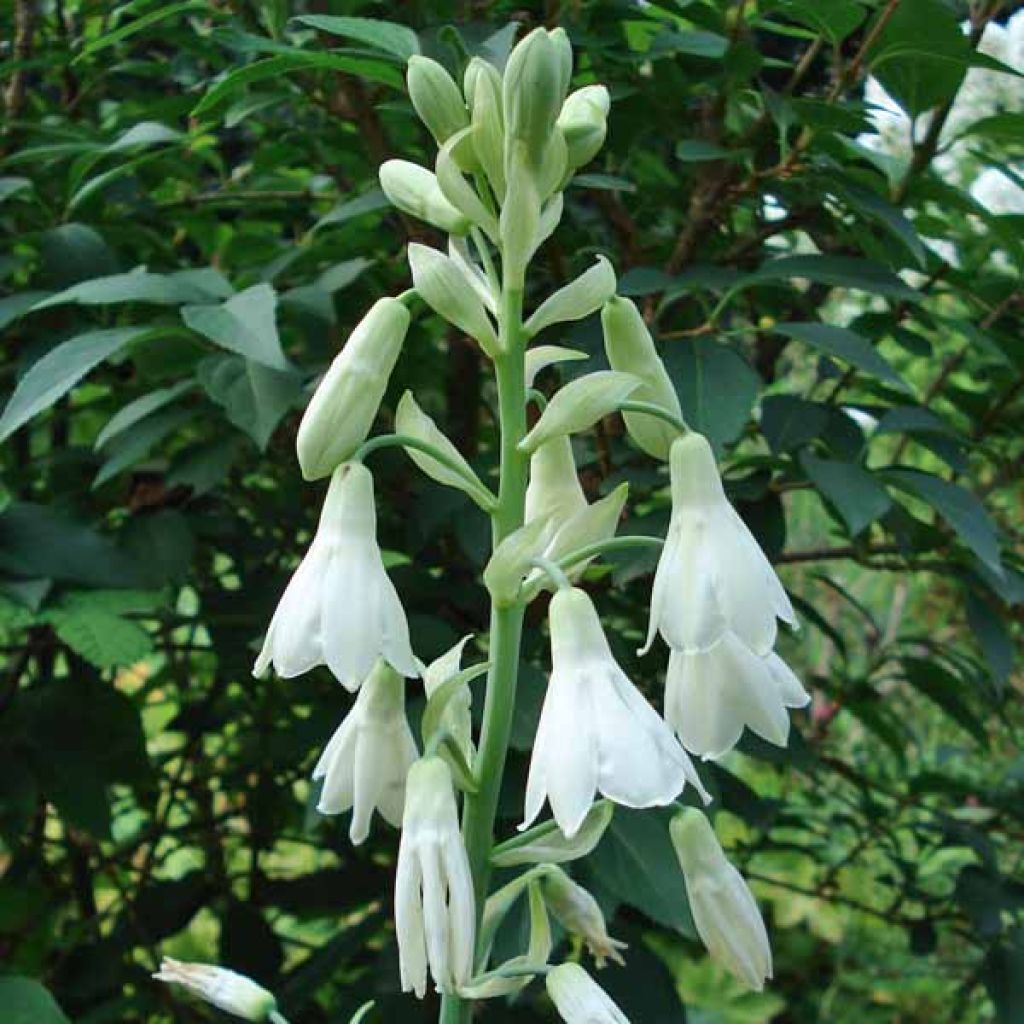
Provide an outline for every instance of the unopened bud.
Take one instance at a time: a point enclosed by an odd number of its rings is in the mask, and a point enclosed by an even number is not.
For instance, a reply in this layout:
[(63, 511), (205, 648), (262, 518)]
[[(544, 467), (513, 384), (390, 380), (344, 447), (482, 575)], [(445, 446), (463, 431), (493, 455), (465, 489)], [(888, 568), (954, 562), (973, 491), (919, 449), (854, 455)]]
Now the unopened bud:
[(480, 299), (457, 262), (434, 248), (412, 242), (408, 249), (408, 257), (415, 288), (429, 306), (454, 325), (477, 340), (485, 352), (493, 357), (499, 350), (497, 335)]
[(465, 94), (471, 110), (472, 145), (477, 158), (485, 173), (492, 188), (499, 200), (504, 199), (506, 186), (504, 162), (505, 158), (504, 127), (502, 108), (502, 76), (493, 65), (479, 58), (473, 58), (467, 68), (464, 81)]
[[(681, 418), (681, 408), (677, 394), (640, 312), (631, 300), (614, 296), (605, 305), (601, 316), (607, 357), (613, 369), (633, 374), (643, 383), (631, 396), (633, 400), (646, 402), (659, 406), (675, 417)], [(637, 412), (624, 412), (624, 419), (629, 436), (647, 454), (662, 460), (667, 459), (673, 441), (680, 436), (677, 429), (661, 418)]]
[(624, 961), (619, 951), (626, 948), (626, 944), (609, 936), (604, 916), (598, 904), (590, 892), (576, 883), (561, 869), (553, 866), (542, 878), (542, 890), (547, 907), (558, 922), (569, 932), (580, 936), (594, 957), (598, 967), (603, 967), (608, 959), (622, 965)]
[(567, 85), (564, 62), (564, 47), (543, 28), (536, 28), (513, 49), (506, 66), (503, 81), (503, 108), (505, 128), (509, 141), (524, 142), (531, 162), (538, 160), (547, 144), (563, 102)]
[(565, 1024), (629, 1024), (629, 1020), (620, 1009), (582, 967), (571, 962), (558, 965), (547, 975), (545, 981), (548, 994)]
[(469, 122), (468, 112), (458, 86), (441, 64), (427, 57), (416, 55), (409, 59), (407, 73), (407, 86), (411, 101), (418, 115), (438, 144), (442, 145), (454, 134), (467, 126)]
[(157, 980), (180, 985), (208, 1003), (225, 1012), (252, 1022), (267, 1022), (276, 1010), (276, 1000), (273, 994), (249, 978), (228, 969), (208, 964), (182, 962), (165, 956), (161, 961), (160, 970), (152, 976)]
[(604, 416), (616, 410), (640, 385), (640, 380), (630, 374), (611, 371), (599, 371), (579, 378), (562, 387), (554, 396), (539, 420), (519, 445), (521, 451), (533, 452), (545, 441), (563, 434), (576, 433), (587, 429)]
[(340, 354), (335, 359), (313, 395), (300, 424), (297, 439), (297, 453), (304, 479), (313, 480), (329, 475), (352, 455), (367, 437), (383, 397), (410, 323), (410, 312), (399, 299), (386, 297), (374, 304), (352, 333)]
[(524, 328), (530, 336), (536, 335), (546, 328), (557, 323), (580, 320), (600, 309), (609, 298), (614, 295), (617, 282), (614, 270), (606, 258), (599, 256), (595, 265), (567, 285), (557, 291), (544, 301), (525, 323)]
[(610, 106), (610, 98), (607, 88), (601, 85), (590, 85), (577, 90), (568, 96), (557, 121), (568, 148), (568, 163), (573, 170), (585, 165), (597, 154), (604, 142), (607, 132), (607, 117)]
[(497, 241), (498, 229), (498, 221), (492, 212), (486, 207), (473, 187), (464, 177), (455, 155), (461, 143), (466, 139), (473, 129), (465, 128), (454, 134), (439, 150), (435, 166), (438, 184), (445, 198), (462, 214), (474, 223), (480, 226), (493, 241)]
[(451, 234), (465, 235), (473, 225), (471, 219), (451, 204), (445, 196), (434, 173), (412, 162), (396, 159), (391, 159), (382, 164), (379, 170), (379, 178), (382, 189), (390, 202), (399, 209)]
[(670, 825), (671, 838), (684, 875), (688, 899), (697, 931), (712, 957), (750, 988), (759, 991), (763, 988), (765, 979), (772, 977), (772, 958), (768, 937), (757, 903), (739, 872), (729, 863), (706, 816), (696, 808), (686, 808), (674, 817)]

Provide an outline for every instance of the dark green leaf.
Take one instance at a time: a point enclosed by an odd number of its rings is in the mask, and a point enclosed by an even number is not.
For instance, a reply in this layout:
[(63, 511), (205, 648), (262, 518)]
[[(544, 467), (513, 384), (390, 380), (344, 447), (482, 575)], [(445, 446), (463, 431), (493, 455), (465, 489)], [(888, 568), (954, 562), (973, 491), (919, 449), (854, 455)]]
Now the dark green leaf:
[(0, 977), (0, 1005), (4, 1011), (5, 1024), (71, 1024), (48, 990), (41, 984), (33, 979), (15, 975)]
[(779, 454), (801, 447), (818, 437), (827, 427), (829, 416), (828, 408), (818, 403), (787, 395), (775, 395), (764, 398), (761, 403), (761, 429), (773, 452)]
[(755, 273), (744, 279), (742, 286), (768, 281), (785, 280), (796, 278), (857, 290), (880, 296), (914, 302), (920, 301), (920, 294), (906, 284), (892, 271), (877, 263), (852, 257), (827, 255), (796, 255), (777, 258), (762, 265)]
[(775, 325), (774, 330), (808, 344), (826, 354), (843, 360), (852, 366), (889, 383), (903, 391), (911, 391), (910, 387), (875, 349), (868, 340), (846, 328), (819, 323), (807, 323), (783, 322)]
[(222, 347), (275, 370), (289, 370), (289, 364), (282, 351), (276, 324), (277, 294), (269, 284), (258, 284), (233, 296), (221, 305), (187, 306), (181, 310), (182, 318), (187, 326)]
[(392, 54), (403, 60), (407, 60), (420, 52), (419, 42), (414, 32), (406, 26), (393, 22), (368, 18), (327, 15), (301, 15), (292, 20), (320, 31), (353, 39)]
[(876, 476), (859, 464), (823, 459), (805, 451), (800, 457), (801, 465), (814, 485), (836, 510), (846, 524), (851, 536), (857, 537), (868, 525), (884, 516), (892, 506), (892, 500), (883, 485)]

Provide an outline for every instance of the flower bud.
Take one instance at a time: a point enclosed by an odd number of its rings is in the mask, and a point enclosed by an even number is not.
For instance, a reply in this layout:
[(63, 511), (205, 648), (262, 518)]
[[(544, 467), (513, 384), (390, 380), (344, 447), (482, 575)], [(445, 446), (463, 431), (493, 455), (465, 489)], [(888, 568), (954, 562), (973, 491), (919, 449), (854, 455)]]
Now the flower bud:
[(513, 50), (506, 65), (503, 81), (503, 111), (507, 140), (524, 142), (530, 161), (538, 161), (549, 140), (564, 99), (567, 82), (564, 60), (565, 50), (560, 37), (554, 39), (544, 28), (537, 28), (523, 39)]
[(563, 98), (567, 94), (571, 80), (573, 65), (573, 55), (571, 42), (565, 29), (560, 26), (549, 32), (549, 36), (554, 47), (559, 63), (559, 88)]
[(578, 478), (569, 436), (564, 434), (553, 437), (537, 447), (530, 460), (529, 479), (525, 501), (525, 519), (527, 523), (542, 519), (546, 524), (544, 536), (546, 542), (550, 540), (559, 526), (582, 510), (587, 508), (587, 501)]
[(252, 1022), (264, 1022), (269, 1020), (277, 1005), (274, 995), (249, 978), (228, 969), (212, 965), (182, 962), (165, 956), (161, 961), (160, 970), (152, 976), (157, 980), (180, 985), (206, 1002), (225, 1012)]
[(454, 134), (467, 126), (469, 122), (468, 113), (458, 86), (442, 65), (432, 59), (415, 54), (409, 59), (407, 73), (407, 86), (411, 101), (418, 115), (438, 144), (442, 145)]
[(539, 420), (519, 445), (520, 451), (533, 452), (545, 441), (557, 436), (586, 430), (603, 417), (616, 410), (640, 385), (640, 380), (630, 374), (611, 371), (598, 371), (576, 379), (561, 388), (554, 396)]
[(477, 340), (485, 352), (493, 358), (499, 351), (498, 339), (493, 326), (476, 294), (472, 284), (456, 262), (444, 254), (430, 247), (412, 242), (408, 248), (408, 257), (415, 288), (429, 306), (455, 326)]
[(499, 200), (504, 200), (506, 185), (504, 162), (504, 126), (502, 108), (502, 76), (493, 65), (479, 58), (473, 58), (467, 68), (464, 83), (465, 93), (471, 109), (472, 145), (477, 158), (485, 173), (492, 188)]
[(584, 969), (574, 963), (568, 962), (555, 967), (546, 977), (547, 992), (565, 1024), (629, 1024), (629, 1020), (603, 990), (591, 978)]
[(614, 294), (617, 282), (614, 270), (606, 257), (599, 256), (595, 265), (574, 280), (547, 298), (529, 318), (524, 325), (525, 331), (532, 337), (555, 323), (581, 320), (597, 310)]
[(536, 247), (541, 208), (536, 179), (530, 166), (524, 144), (518, 142), (513, 144), (507, 167), (507, 181), (506, 194), (500, 217), (500, 236), (502, 251), (502, 265), (505, 286), (512, 289), (523, 289), (526, 267)]
[(379, 179), (382, 189), (390, 202), (397, 208), (450, 234), (465, 235), (473, 225), (471, 219), (458, 209), (446, 198), (434, 173), (410, 161), (393, 159), (385, 162), (379, 169)]
[(567, 97), (557, 121), (567, 146), (569, 167), (574, 170), (585, 165), (597, 154), (604, 142), (607, 132), (607, 118), (610, 107), (610, 99), (607, 88), (601, 85), (590, 85), (577, 90)]
[(389, 297), (378, 300), (355, 329), (318, 386), (301, 421), (297, 438), (297, 454), (303, 476), (309, 481), (329, 475), (351, 456), (368, 435), (404, 341), (410, 321), (409, 311), (399, 299)]
[(672, 841), (684, 875), (689, 904), (698, 933), (712, 957), (750, 988), (759, 991), (763, 988), (765, 979), (772, 977), (772, 962), (770, 946), (763, 920), (753, 896), (739, 872), (727, 860), (706, 816), (695, 808), (686, 808), (673, 818), (670, 827)]
[[(682, 415), (678, 396), (664, 365), (657, 352), (651, 335), (636, 305), (628, 299), (615, 296), (604, 305), (601, 318), (607, 357), (613, 369), (633, 374), (642, 381), (641, 386), (630, 396), (633, 400), (646, 402), (659, 406), (678, 418)], [(623, 416), (629, 436), (646, 453), (656, 458), (667, 459), (672, 443), (679, 436), (679, 431), (666, 421), (643, 413), (625, 412)]]
[(441, 462), (421, 450), (410, 446), (405, 451), (420, 470), (432, 479), (446, 486), (461, 490), (486, 507), (489, 502), (488, 492), (471, 467), (451, 441), (441, 431), (431, 417), (420, 408), (411, 391), (405, 391), (396, 408), (395, 429), (396, 433), (409, 436), (425, 442), (445, 456), (450, 465)]
[(619, 950), (626, 948), (626, 944), (609, 936), (604, 916), (596, 900), (586, 889), (576, 883), (561, 869), (552, 866), (542, 879), (542, 891), (548, 908), (557, 921), (569, 932), (580, 936), (594, 957), (598, 967), (603, 967), (609, 958), (620, 965), (624, 962)]

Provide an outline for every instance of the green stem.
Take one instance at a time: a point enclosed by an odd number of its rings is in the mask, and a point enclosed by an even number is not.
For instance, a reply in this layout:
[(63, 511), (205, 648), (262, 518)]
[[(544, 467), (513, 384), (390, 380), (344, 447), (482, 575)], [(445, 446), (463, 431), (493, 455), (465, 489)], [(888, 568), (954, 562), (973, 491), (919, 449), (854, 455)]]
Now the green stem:
[[(490, 661), (480, 739), (473, 771), (480, 784), (477, 793), (466, 795), (463, 813), (463, 835), (474, 883), (479, 928), (488, 889), (495, 816), (510, 736), (516, 692), (524, 609), (522, 604), (498, 607), (492, 602), (490, 621)], [(500, 352), (495, 362), (501, 433), (498, 501), (492, 516), (492, 543), (494, 547), (523, 524), (529, 459), (516, 447), (526, 433), (525, 340), (522, 328), (522, 290), (504, 287), (499, 318)], [(472, 1004), (451, 993), (442, 999), (440, 1024), (467, 1024)]]
[(555, 562), (543, 556), (537, 556), (532, 561), (532, 565), (544, 572), (550, 581), (559, 589), (571, 589), (572, 585), (562, 568)]
[(676, 415), (656, 404), (642, 401), (624, 401), (619, 406), (620, 411), (646, 414), (662, 420), (673, 426), (683, 434), (689, 433), (690, 429), (682, 417)]
[(562, 557), (558, 562), (559, 567), (564, 570), (571, 568), (579, 563), (597, 555), (606, 554), (638, 547), (660, 548), (664, 546), (664, 540), (658, 537), (638, 535), (626, 535), (628, 536), (615, 537), (594, 543), (575, 550)]

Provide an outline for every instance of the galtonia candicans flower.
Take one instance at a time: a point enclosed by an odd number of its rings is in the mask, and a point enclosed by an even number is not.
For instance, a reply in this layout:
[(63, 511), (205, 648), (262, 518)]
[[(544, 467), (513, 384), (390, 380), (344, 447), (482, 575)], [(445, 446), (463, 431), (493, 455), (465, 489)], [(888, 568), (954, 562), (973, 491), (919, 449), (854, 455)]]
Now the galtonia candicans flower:
[(406, 775), (419, 754), (405, 714), (405, 681), (383, 660), (379, 660), (360, 690), (354, 705), (330, 740), (313, 772), (313, 780), (324, 779), (317, 810), (331, 816), (353, 809), (349, 838), (358, 846), (367, 838), (374, 809), (393, 826), (400, 827), (404, 807)]
[(553, 969), (546, 977), (547, 992), (565, 1024), (629, 1024), (629, 1020), (603, 990), (587, 973), (583, 968), (574, 963), (564, 963)]
[(731, 631), (756, 654), (767, 655), (774, 647), (777, 631), (776, 617), (796, 627), (795, 612), (772, 567), (745, 524), (726, 497), (711, 448), (705, 437), (692, 432), (672, 443), (670, 454), (672, 513), (666, 541), (657, 567), (652, 592), (648, 636), (641, 654), (649, 650), (658, 631), (675, 651), (706, 651)]
[(665, 717), (687, 750), (706, 759), (717, 759), (729, 752), (739, 740), (745, 726), (776, 746), (786, 746), (791, 721), (787, 709), (804, 707), (811, 698), (791, 669), (773, 652), (763, 656), (753, 653), (735, 634), (728, 632), (708, 651), (671, 651), (666, 678)]
[(406, 803), (396, 872), (395, 915), (402, 988), (424, 997), (428, 967), (439, 991), (452, 992), (472, 976), (475, 935), (475, 901), (472, 877), (460, 830), (451, 774), (446, 762), (435, 756), (417, 761), (408, 773)]
[(611, 937), (599, 905), (591, 893), (571, 879), (563, 870), (552, 865), (542, 877), (541, 888), (547, 908), (566, 931), (580, 936), (594, 957), (598, 967), (603, 967), (609, 959), (621, 965), (624, 961), (619, 951), (626, 948), (627, 944)]
[(618, 803), (635, 809), (670, 804), (688, 781), (709, 799), (686, 753), (673, 736), (671, 730), (636, 689), (614, 659), (593, 604), (583, 591), (572, 587), (555, 593), (549, 611), (553, 668), (542, 710), (528, 775), (524, 828), (535, 820), (547, 798), (554, 817), (565, 836), (572, 837), (583, 823), (597, 792)]
[(689, 904), (697, 931), (712, 957), (751, 989), (761, 991), (766, 979), (772, 977), (772, 956), (766, 929), (755, 899), (741, 875), (728, 861), (706, 816), (695, 808), (686, 808), (673, 818), (670, 827), (673, 844), (683, 872)]
[(357, 690), (381, 656), (402, 676), (418, 677), (419, 669), (410, 645), (407, 619), (397, 593), (386, 572), (376, 538), (376, 519), (372, 475), (361, 463), (346, 463), (334, 471), (314, 540), (287, 587), (274, 614), (253, 673), (260, 677), (271, 663), (283, 678), (296, 676), (324, 663), (348, 690)]
[(159, 981), (180, 985), (198, 997), (221, 1010), (251, 1022), (267, 1022), (276, 1010), (276, 1001), (274, 995), (247, 977), (225, 968), (207, 964), (183, 962), (165, 956), (161, 961), (160, 970), (152, 976)]

